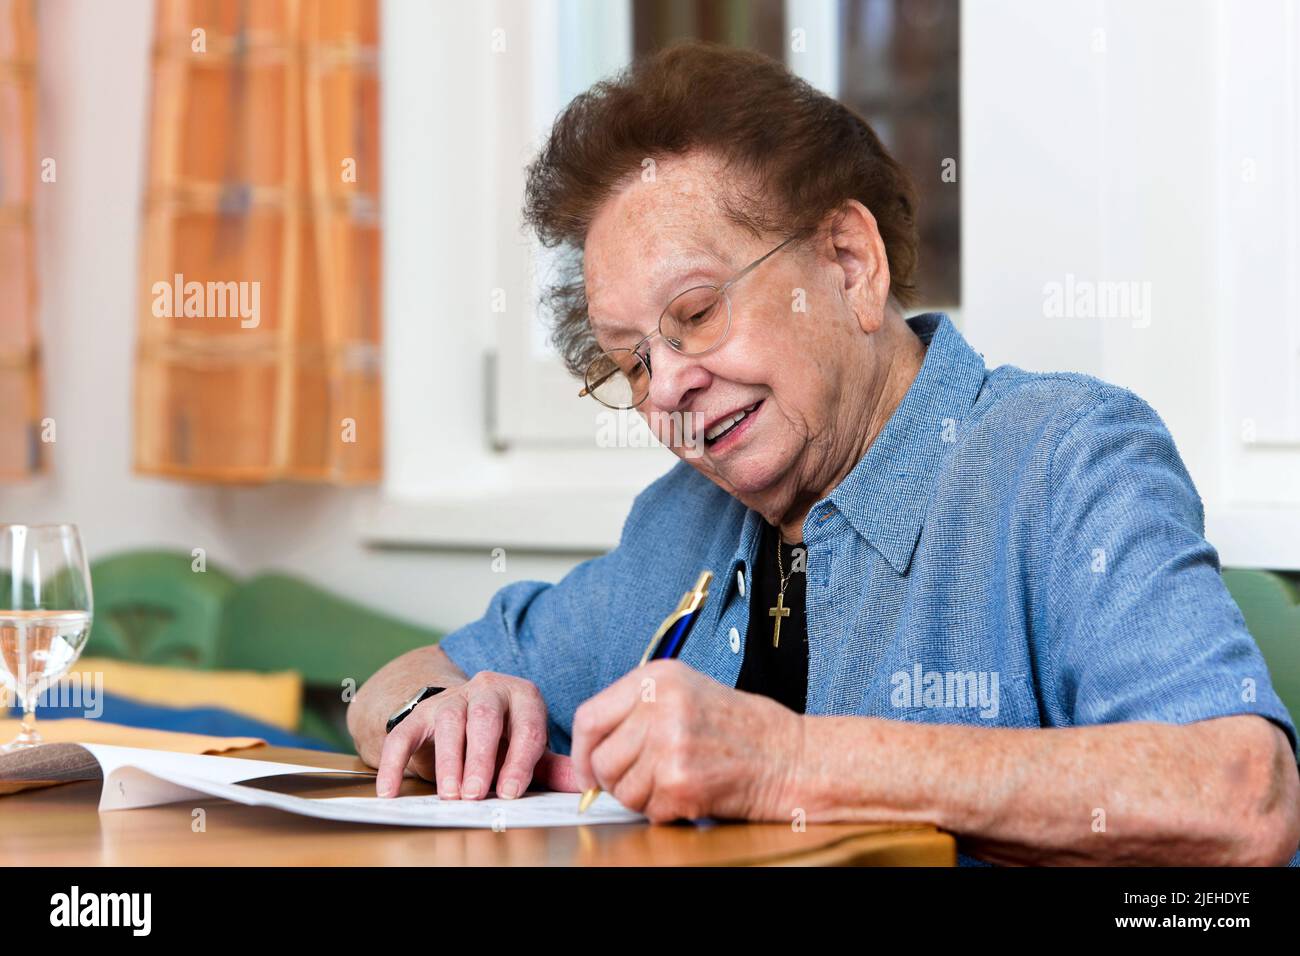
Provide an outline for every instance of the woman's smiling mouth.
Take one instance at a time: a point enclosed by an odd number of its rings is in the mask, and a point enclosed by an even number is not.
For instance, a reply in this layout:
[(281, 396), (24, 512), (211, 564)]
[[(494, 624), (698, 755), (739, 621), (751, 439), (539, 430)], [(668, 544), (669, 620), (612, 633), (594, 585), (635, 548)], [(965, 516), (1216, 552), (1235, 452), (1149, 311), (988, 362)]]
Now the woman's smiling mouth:
[(737, 411), (714, 423), (705, 433), (705, 445), (712, 453), (733, 445), (749, 427), (763, 403), (762, 399), (752, 405)]

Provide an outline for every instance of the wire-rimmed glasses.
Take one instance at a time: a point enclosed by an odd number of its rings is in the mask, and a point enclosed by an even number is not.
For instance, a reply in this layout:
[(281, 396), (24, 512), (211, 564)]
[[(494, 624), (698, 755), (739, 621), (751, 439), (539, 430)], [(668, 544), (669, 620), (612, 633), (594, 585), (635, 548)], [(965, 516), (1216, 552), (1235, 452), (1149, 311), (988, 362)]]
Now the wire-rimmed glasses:
[(649, 353), (644, 346), (657, 334), (662, 335), (668, 345), (681, 355), (696, 356), (710, 352), (724, 342), (731, 326), (733, 310), (728, 290), (793, 240), (793, 236), (786, 239), (722, 284), (694, 286), (676, 295), (661, 313), (656, 329), (631, 348), (616, 348), (603, 352), (592, 361), (585, 373), (585, 386), (579, 393), (579, 397), (590, 395), (602, 404), (613, 409), (629, 409), (640, 405), (648, 395), (651, 374)]

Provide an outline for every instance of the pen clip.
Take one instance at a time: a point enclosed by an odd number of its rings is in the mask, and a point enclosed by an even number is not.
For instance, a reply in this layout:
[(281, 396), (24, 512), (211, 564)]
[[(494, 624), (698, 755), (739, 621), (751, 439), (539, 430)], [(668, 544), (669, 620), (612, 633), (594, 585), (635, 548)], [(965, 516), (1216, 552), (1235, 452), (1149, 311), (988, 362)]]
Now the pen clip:
[(662, 640), (677, 623), (684, 618), (695, 613), (701, 608), (709, 593), (709, 588), (713, 575), (711, 571), (705, 570), (700, 575), (694, 587), (684, 594), (676, 609), (667, 617), (653, 635), (642, 656), (640, 663), (643, 665), (649, 661)]

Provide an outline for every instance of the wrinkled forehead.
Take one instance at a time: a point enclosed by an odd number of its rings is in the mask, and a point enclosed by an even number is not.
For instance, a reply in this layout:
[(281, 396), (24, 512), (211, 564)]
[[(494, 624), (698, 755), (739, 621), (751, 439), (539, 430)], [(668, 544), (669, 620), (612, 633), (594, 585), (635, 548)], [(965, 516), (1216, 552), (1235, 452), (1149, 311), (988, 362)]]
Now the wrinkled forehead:
[(726, 215), (726, 174), (718, 163), (704, 157), (664, 159), (630, 177), (600, 206), (589, 227), (583, 252), (584, 279), (590, 312), (595, 319), (605, 314), (616, 320), (619, 312), (656, 303), (678, 290), (672, 287), (677, 277), (711, 268), (726, 271), (737, 244), (751, 238)]

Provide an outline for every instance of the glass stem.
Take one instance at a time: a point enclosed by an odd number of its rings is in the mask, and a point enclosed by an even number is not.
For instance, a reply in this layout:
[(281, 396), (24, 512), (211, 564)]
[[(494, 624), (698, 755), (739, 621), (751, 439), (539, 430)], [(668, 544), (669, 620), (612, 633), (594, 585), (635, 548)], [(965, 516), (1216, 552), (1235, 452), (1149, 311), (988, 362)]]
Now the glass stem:
[(36, 746), (42, 742), (41, 738), (35, 727), (36, 694), (22, 694), (22, 701), (23, 716), (20, 723), (20, 729), (16, 738), (4, 747), (6, 751)]
[(20, 733), (25, 737), (29, 737), (35, 733), (36, 711), (34, 696), (29, 695), (24, 697), (23, 704), (23, 715), (21, 721), (21, 729)]

